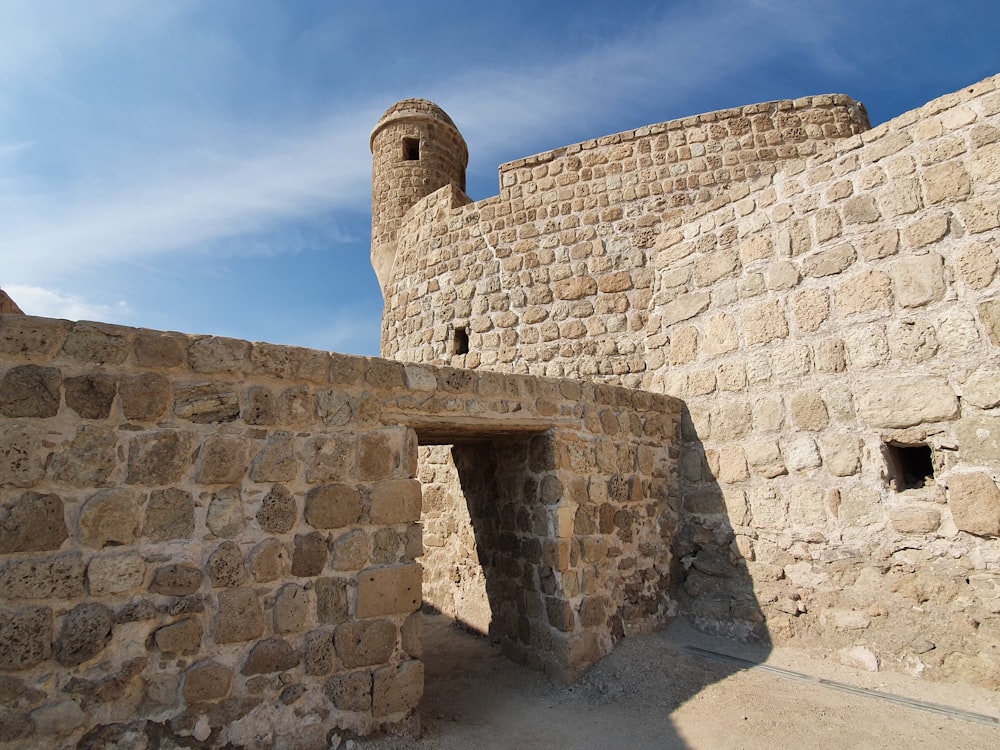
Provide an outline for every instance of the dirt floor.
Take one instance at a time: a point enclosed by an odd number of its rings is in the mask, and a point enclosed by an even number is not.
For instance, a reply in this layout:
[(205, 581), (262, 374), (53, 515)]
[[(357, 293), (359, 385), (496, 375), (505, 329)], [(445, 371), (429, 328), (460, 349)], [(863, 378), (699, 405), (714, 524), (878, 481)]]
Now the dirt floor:
[[(679, 622), (663, 633), (626, 640), (575, 684), (561, 685), (504, 659), (497, 645), (461, 630), (442, 615), (426, 615), (424, 640), (425, 692), (421, 705), (422, 736), (419, 740), (387, 737), (365, 742), (343, 741), (339, 748), (363, 750), (523, 750), (536, 748), (657, 750), (742, 748), (749, 750), (781, 748), (1000, 748), (1000, 694), (918, 680), (895, 674), (861, 672), (829, 662), (812, 659), (791, 649), (776, 648), (766, 654), (730, 641), (708, 637)], [(915, 706), (911, 701), (944, 705), (966, 716)], [(747, 658), (754, 666), (709, 656), (705, 651)], [(873, 696), (872, 690), (899, 699)]]

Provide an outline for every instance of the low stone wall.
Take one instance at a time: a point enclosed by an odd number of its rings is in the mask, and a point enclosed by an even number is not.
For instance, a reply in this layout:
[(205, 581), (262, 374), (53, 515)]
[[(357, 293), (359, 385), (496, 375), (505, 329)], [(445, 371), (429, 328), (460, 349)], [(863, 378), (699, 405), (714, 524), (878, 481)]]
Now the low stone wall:
[[(421, 600), (421, 489), (417, 477), (417, 440), (536, 446), (516, 494), (503, 496), (514, 505), (483, 538), (521, 567), (498, 566), (497, 592), (532, 591), (513, 600), (504, 634), (522, 660), (570, 677), (609, 649), (614, 637), (608, 622), (620, 610), (639, 628), (658, 623), (668, 607), (669, 552), (657, 556), (642, 592), (621, 582), (610, 548), (617, 528), (590, 528), (573, 522), (608, 491), (597, 485), (589, 496), (572, 471), (605, 454), (609, 440), (622, 447), (615, 482), (626, 481), (637, 511), (629, 532), (647, 542), (677, 524), (668, 492), (675, 463), (669, 452), (680, 409), (676, 400), (614, 388), (397, 363), (242, 341), (9, 315), (0, 316), (0, 739), (11, 747), (138, 745), (156, 740), (211, 747), (324, 748), (335, 730), (366, 733), (387, 725), (409, 726), (423, 687), (418, 610)], [(487, 487), (510, 480), (509, 471), (479, 479)], [(593, 544), (606, 550), (599, 561), (583, 551)], [(605, 621), (574, 615), (599, 610)], [(600, 585), (577, 586), (589, 576)]]

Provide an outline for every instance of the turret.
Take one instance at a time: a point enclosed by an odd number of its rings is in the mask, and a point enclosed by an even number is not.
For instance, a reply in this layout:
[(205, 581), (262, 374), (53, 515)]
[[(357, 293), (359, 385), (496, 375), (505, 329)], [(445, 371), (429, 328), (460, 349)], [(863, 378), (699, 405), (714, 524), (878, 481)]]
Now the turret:
[(408, 99), (397, 103), (387, 110), (373, 130), (370, 139), (372, 158), (372, 225), (371, 260), (380, 285), (384, 289), (393, 265), (396, 249), (396, 237), (403, 215), (420, 199), (451, 183), (464, 192), (468, 152), (465, 141), (450, 117), (434, 103), (421, 99)]

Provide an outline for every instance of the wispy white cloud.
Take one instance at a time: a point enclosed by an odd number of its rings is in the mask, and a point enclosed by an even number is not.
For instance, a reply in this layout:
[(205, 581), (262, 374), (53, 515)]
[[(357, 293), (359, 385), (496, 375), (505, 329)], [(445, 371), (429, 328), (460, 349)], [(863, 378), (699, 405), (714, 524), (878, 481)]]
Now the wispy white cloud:
[(79, 296), (37, 286), (13, 284), (5, 286), (5, 290), (24, 312), (29, 315), (74, 320), (85, 320), (122, 322), (128, 319), (130, 312), (128, 304), (124, 301), (119, 301), (113, 304), (94, 303)]

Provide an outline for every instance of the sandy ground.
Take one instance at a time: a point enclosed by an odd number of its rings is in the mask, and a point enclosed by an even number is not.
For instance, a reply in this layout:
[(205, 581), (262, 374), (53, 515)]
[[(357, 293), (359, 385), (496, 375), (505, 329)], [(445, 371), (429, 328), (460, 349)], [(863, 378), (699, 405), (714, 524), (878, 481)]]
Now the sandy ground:
[[(679, 622), (663, 633), (626, 640), (575, 684), (564, 686), (506, 660), (495, 643), (463, 631), (442, 615), (426, 615), (424, 640), (425, 694), (421, 704), (422, 735), (420, 739), (385, 737), (372, 741), (341, 744), (364, 750), (493, 750), (549, 748), (588, 750), (628, 749), (827, 748), (1000, 748), (1000, 694), (918, 680), (895, 674), (861, 672), (779, 647), (766, 654), (726, 640), (707, 637)], [(979, 722), (853, 692), (849, 688), (881, 692), (991, 717), (993, 721)], [(764, 663), (750, 668), (690, 650), (694, 647)], [(776, 670), (788, 670), (807, 676), (803, 681)], [(848, 689), (837, 689), (819, 680), (834, 681)]]

